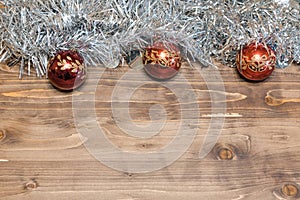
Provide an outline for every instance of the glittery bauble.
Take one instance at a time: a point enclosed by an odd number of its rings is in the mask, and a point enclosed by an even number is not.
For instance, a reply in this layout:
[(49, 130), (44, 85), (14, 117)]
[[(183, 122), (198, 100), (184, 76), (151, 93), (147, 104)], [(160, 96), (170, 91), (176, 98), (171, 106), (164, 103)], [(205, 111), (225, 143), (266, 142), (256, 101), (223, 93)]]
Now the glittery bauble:
[(275, 68), (276, 62), (276, 56), (274, 51), (268, 46), (264, 44), (260, 43), (252, 43), (247, 45), (246, 45), (238, 52), (236, 60), (237, 68), (240, 74), (247, 79), (253, 81), (261, 81), (269, 77)]
[(175, 76), (178, 72), (181, 66), (182, 59), (181, 58), (179, 48), (172, 44), (164, 45), (163, 43), (159, 42), (160, 43), (155, 43), (153, 46), (146, 48), (143, 54), (143, 60), (144, 68), (147, 74), (152, 77), (159, 80), (164, 80), (169, 79)]
[(48, 78), (50, 81), (52, 85), (61, 90), (69, 91), (77, 88), (82, 85), (86, 78), (86, 68), (84, 64), (84, 60), (82, 56), (76, 51), (68, 50), (64, 51), (62, 51), (58, 53), (49, 61), (48, 66)]

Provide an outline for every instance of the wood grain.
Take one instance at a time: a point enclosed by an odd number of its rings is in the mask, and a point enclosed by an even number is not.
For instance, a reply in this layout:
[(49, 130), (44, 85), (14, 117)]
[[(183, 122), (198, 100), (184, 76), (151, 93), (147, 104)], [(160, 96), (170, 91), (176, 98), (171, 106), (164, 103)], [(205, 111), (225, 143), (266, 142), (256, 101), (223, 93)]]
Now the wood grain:
[[(190, 110), (193, 114), (187, 120), (198, 118), (196, 123), (189, 124), (189, 128), (197, 130), (197, 134), (188, 150), (174, 163), (157, 171), (146, 173), (128, 173), (111, 169), (93, 157), (83, 145), (88, 139), (79, 135), (73, 112), (73, 98), (83, 96), (94, 97), (96, 118), (94, 119), (103, 129), (108, 139), (117, 147), (127, 152), (152, 152), (160, 149), (173, 140), (182, 119), (180, 100), (171, 89), (147, 77), (142, 70), (131, 71), (131, 78), (123, 78), (131, 69), (124, 67), (113, 70), (102, 70), (102, 68), (89, 68), (89, 77), (82, 89), (71, 93), (64, 93), (56, 90), (44, 79), (40, 79), (33, 76), (25, 76), (20, 80), (16, 69), (10, 69), (2, 64), (0, 73), (0, 199), (10, 200), (21, 199), (87, 199), (150, 200), (154, 199), (191, 200), (195, 199), (230, 200), (248, 200), (299, 199), (300, 169), (300, 133), (300, 67), (295, 65), (283, 70), (276, 70), (272, 76), (264, 82), (254, 83), (245, 81), (232, 69), (218, 64), (218, 69), (204, 68), (197, 70), (184, 66), (181, 73), (192, 88), (184, 90), (186, 84), (183, 79), (171, 84), (187, 93), (195, 93), (196, 100), (191, 100), (189, 104), (198, 106), (200, 113)], [(158, 123), (165, 119), (165, 125), (159, 133), (149, 138), (135, 138), (125, 133), (118, 125), (133, 122), (139, 124), (151, 124), (150, 110)], [(211, 152), (203, 159), (199, 159), (199, 153), (213, 118), (225, 118), (220, 137)], [(212, 113), (212, 96), (226, 95), (226, 111), (216, 108), (216, 113)], [(126, 119), (123, 115), (114, 116), (112, 109), (112, 97), (117, 87), (121, 88), (114, 105), (118, 111), (129, 110), (131, 119)], [(207, 84), (217, 85), (224, 84), (225, 91), (210, 91)], [(203, 75), (213, 75), (218, 71), (222, 79), (204, 81)], [(137, 84), (141, 84), (131, 96), (129, 102), (125, 101), (126, 91), (134, 89)], [(83, 106), (75, 109), (85, 111), (87, 107)]]

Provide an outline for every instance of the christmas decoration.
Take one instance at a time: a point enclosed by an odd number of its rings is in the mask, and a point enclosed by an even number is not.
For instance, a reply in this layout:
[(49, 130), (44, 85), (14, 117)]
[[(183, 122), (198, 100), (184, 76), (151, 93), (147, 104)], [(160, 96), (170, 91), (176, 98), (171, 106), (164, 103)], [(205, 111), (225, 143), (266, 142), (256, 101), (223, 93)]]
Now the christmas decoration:
[(70, 50), (65, 50), (67, 51), (62, 51), (58, 53), (52, 58), (51, 59), (48, 65), (48, 78), (50, 81), (52, 85), (61, 90), (67, 91), (75, 89), (82, 85), (86, 78), (86, 69), (84, 65), (84, 60), (80, 54), (78, 52)]
[(165, 44), (176, 43), (181, 52), (181, 56), (190, 63), (198, 61), (207, 66), (213, 66), (212, 58), (228, 66), (235, 66), (235, 58), (239, 47), (254, 41), (261, 41), (273, 48), (277, 56), (276, 68), (284, 68), (294, 61), (300, 63), (300, 6), (298, 0), (270, 0), (260, 1), (228, 0), (224, 1), (214, 0), (166, 0), (162, 1), (142, 0), (109, 0), (105, 1), (93, 0), (88, 1), (68, 0), (29, 0), (25, 1), (13, 0), (1, 0), (0, 3), (4, 5), (0, 13), (0, 25), (1, 29), (0, 38), (0, 61), (6, 63), (10, 66), (20, 65), (20, 77), (25, 73), (30, 74), (30, 69), (34, 68), (39, 76), (45, 76), (47, 69), (47, 59), (60, 50), (76, 49), (83, 57), (87, 65), (102, 66), (113, 68), (125, 63), (125, 59), (132, 50), (142, 51), (153, 43), (155, 37)]
[(261, 81), (269, 77), (275, 68), (276, 60), (276, 56), (274, 51), (267, 45), (261, 43), (257, 43), (255, 42), (250, 44), (243, 46), (237, 55), (236, 62), (239, 73), (247, 79), (249, 80), (256, 81)]
[(156, 43), (150, 47), (146, 48), (146, 49), (143, 54), (143, 60), (144, 68), (147, 74), (152, 77), (156, 79), (163, 80), (169, 79), (173, 77), (177, 74), (179, 69), (180, 69), (182, 60), (181, 58), (179, 49), (174, 45), (172, 44), (166, 44), (159, 42)]

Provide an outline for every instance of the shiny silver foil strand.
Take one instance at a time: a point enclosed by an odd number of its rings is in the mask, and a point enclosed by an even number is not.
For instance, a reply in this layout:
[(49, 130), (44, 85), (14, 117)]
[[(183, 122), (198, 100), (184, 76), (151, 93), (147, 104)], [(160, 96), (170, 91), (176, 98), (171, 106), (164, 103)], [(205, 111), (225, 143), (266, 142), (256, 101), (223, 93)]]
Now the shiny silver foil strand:
[(30, 74), (30, 69), (34, 68), (39, 76), (45, 76), (48, 59), (61, 50), (74, 49), (80, 52), (89, 66), (97, 66), (101, 64), (113, 68), (124, 62), (124, 57), (134, 50), (142, 51), (146, 47), (158, 40), (168, 45), (173, 43), (179, 47), (185, 59), (189, 61), (199, 61), (205, 65), (213, 66), (211, 59), (214, 58), (226, 65), (234, 67), (236, 52), (241, 46), (254, 41), (260, 41), (269, 44), (276, 52), (278, 60), (277, 67), (284, 68), (294, 61), (300, 63), (300, 38), (299, 31), (300, 22), (299, 1), (292, 0), (288, 1), (272, 0), (263, 1), (259, 0), (165, 0), (158, 1), (150, 0), (92, 0), (88, 1), (78, 0), (5, 0), (0, 1), (4, 6), (0, 15), (0, 25), (3, 31), (0, 35), (1, 42), (0, 61), (5, 62), (10, 66), (20, 64), (20, 78), (25, 73)]

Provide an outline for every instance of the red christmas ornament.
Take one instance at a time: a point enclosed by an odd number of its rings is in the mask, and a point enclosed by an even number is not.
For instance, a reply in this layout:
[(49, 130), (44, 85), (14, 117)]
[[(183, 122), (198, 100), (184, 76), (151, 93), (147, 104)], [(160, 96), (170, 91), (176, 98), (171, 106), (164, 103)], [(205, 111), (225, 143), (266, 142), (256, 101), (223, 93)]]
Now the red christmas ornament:
[(181, 58), (179, 49), (175, 45), (171, 44), (166, 45), (160, 42), (157, 42), (159, 43), (155, 43), (153, 46), (146, 48), (146, 49), (143, 54), (143, 60), (144, 68), (147, 74), (152, 77), (159, 80), (164, 80), (169, 79), (175, 76), (178, 72), (181, 66), (182, 59)]
[(261, 81), (269, 77), (275, 68), (276, 60), (276, 56), (274, 51), (267, 45), (260, 43), (252, 43), (248, 45), (246, 45), (241, 49), (237, 55), (236, 60), (237, 68), (240, 74), (247, 79), (253, 81)]
[(48, 66), (48, 78), (50, 81), (52, 85), (61, 90), (69, 91), (77, 88), (82, 85), (86, 78), (86, 70), (83, 57), (76, 51), (68, 50), (64, 51), (62, 51), (58, 53), (49, 61)]

